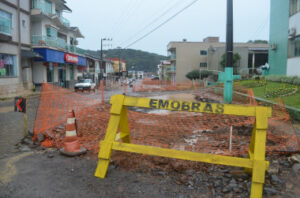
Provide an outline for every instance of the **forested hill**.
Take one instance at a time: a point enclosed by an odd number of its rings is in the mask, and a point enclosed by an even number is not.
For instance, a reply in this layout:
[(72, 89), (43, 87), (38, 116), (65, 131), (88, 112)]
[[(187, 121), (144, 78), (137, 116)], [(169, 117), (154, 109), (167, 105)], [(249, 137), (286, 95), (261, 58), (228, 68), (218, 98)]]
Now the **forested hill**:
[[(134, 66), (134, 70), (139, 71), (151, 72), (155, 72), (157, 70), (157, 66), (160, 62), (161, 60), (165, 60), (168, 58), (167, 57), (153, 53), (151, 53), (139, 50), (129, 49), (113, 49), (109, 50), (103, 50), (104, 58), (113, 58), (115, 57), (120, 58), (126, 61), (127, 69), (130, 70), (132, 66)], [(100, 52), (98, 51), (94, 51), (88, 50), (88, 53), (95, 56), (99, 56)]]

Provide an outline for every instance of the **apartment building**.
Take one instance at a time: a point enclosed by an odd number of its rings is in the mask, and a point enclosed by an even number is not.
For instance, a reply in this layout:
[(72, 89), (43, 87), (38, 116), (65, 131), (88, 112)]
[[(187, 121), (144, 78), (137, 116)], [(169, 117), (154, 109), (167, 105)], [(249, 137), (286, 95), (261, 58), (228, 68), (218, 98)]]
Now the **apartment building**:
[(77, 47), (78, 43), (78, 38), (84, 38), (78, 27), (74, 27), (70, 25), (70, 21), (63, 17), (63, 12), (71, 12), (71, 10), (66, 4), (65, 0), (31, 0), (31, 27), (32, 47), (34, 51), (40, 54), (44, 58), (36, 59), (33, 64), (33, 83), (37, 86), (44, 82), (47, 82), (64, 87), (72, 87), (78, 76), (86, 70), (87, 65), (87, 61), (84, 50)]
[(167, 60), (163, 60), (163, 62), (162, 60), (158, 66), (158, 73), (160, 80), (166, 81), (170, 81), (173, 84), (175, 84), (175, 73), (176, 75), (174, 68), (171, 63), (171, 62)]
[(300, 76), (300, 0), (287, 0), (285, 1), (271, 0), (270, 30), (270, 36), (269, 40), (270, 46), (269, 51), (269, 55), (270, 74), (286, 75), (291, 76), (295, 75)]
[[(201, 42), (189, 42), (185, 39), (180, 42), (170, 42), (167, 47), (168, 51), (169, 60), (171, 63), (171, 67), (168, 69), (175, 74), (175, 83), (181, 83), (187, 81), (186, 74), (191, 71), (197, 69), (202, 70), (223, 71), (224, 67), (221, 65), (222, 57), (225, 53), (225, 47), (226, 43), (220, 42), (218, 37), (207, 37)], [(252, 43), (234, 43), (234, 54), (239, 54), (240, 60), (236, 64), (234, 68), (234, 73), (238, 74), (242, 74), (246, 75), (255, 71), (255, 68), (265, 64), (268, 60), (268, 44)]]
[(115, 75), (122, 76), (126, 76), (127, 72), (126, 66), (126, 62), (123, 60), (119, 58), (106, 58), (112, 62), (112, 67), (115, 73)]
[(24, 91), (33, 89), (32, 79), (32, 75), (31, 68), (32, 58), (36, 57), (40, 57), (38, 53), (33, 53), (31, 50), (30, 23), (30, 0), (2, 0), (0, 3), (0, 97), (8, 97), (24, 93)]

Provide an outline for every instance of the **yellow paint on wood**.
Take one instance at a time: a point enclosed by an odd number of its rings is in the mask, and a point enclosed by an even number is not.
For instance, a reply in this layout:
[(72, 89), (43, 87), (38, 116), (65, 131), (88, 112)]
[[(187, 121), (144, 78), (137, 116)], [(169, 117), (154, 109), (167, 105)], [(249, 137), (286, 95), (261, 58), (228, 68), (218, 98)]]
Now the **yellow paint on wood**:
[[(196, 112), (206, 113), (227, 114), (231, 115), (250, 116), (256, 116), (256, 106), (247, 106), (227, 104), (212, 103), (198, 102), (180, 101), (168, 100), (164, 100), (147, 98), (127, 97), (126, 95), (124, 103), (125, 106), (132, 106), (146, 108), (162, 109), (167, 110), (181, 111)], [(271, 107), (262, 107), (265, 109), (267, 117), (271, 117)]]
[[(96, 177), (104, 178), (108, 169), (111, 151), (115, 150), (165, 157), (201, 162), (224, 165), (240, 167), (246, 168), (246, 171), (252, 174), (251, 198), (258, 198), (262, 197), (262, 191), (265, 178), (265, 172), (269, 166), (269, 162), (265, 161), (265, 155), (266, 133), (268, 125), (268, 117), (271, 117), (272, 110), (268, 107), (249, 106), (222, 104), (198, 102), (192, 102), (154, 99), (144, 98), (130, 97), (122, 95), (116, 95), (111, 98), (111, 115), (105, 138), (101, 143), (99, 154), (99, 160), (95, 175)], [(256, 118), (255, 124), (253, 128), (249, 151), (249, 159), (208, 154), (183, 151), (140, 145), (130, 144), (130, 133), (128, 125), (127, 111), (126, 106), (132, 106), (146, 108), (162, 109), (169, 110), (195, 112), (207, 113), (224, 114), (244, 116), (255, 116)], [(123, 143), (115, 142), (122, 138)], [(119, 126), (121, 132), (117, 134)]]
[(116, 150), (136, 153), (143, 154), (158, 156), (162, 157), (166, 157), (179, 159), (193, 161), (209, 163), (216, 164), (232, 166), (243, 167), (252, 168), (252, 161), (248, 159), (234, 157), (215, 155), (211, 154), (197, 153), (188, 151), (184, 151), (154, 147), (146, 146), (131, 144), (115, 142), (113, 144), (113, 150)]

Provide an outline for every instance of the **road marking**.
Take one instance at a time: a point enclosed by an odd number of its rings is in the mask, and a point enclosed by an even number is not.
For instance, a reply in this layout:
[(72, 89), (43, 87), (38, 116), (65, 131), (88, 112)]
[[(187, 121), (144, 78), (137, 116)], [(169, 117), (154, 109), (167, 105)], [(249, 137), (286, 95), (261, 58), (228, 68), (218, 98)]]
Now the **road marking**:
[(27, 152), (10, 158), (5, 164), (4, 168), (0, 173), (0, 181), (4, 184), (6, 184), (10, 182), (15, 175), (17, 175), (18, 171), (15, 165), (15, 163), (23, 158), (28, 156), (34, 153), (32, 152)]

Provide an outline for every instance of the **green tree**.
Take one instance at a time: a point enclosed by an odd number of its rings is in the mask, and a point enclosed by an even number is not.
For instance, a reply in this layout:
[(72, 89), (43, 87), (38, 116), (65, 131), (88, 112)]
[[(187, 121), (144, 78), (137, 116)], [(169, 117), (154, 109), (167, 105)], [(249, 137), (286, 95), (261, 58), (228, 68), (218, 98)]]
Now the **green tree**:
[[(236, 75), (237, 71), (237, 67), (241, 66), (240, 65), (241, 56), (237, 53), (236, 52), (233, 56), (233, 66), (234, 72)], [(226, 54), (224, 54), (223, 53), (222, 58), (220, 62), (220, 65), (224, 68), (225, 68), (226, 60)]]
[[(127, 70), (128, 69), (130, 69), (133, 65), (135, 69), (137, 71), (153, 72), (156, 72), (157, 68), (157, 66), (160, 62), (162, 60), (167, 60), (167, 57), (165, 56), (160, 55), (139, 50), (129, 49), (115, 48), (117, 49), (104, 50), (103, 53), (105, 58), (120, 58), (126, 61)], [(99, 57), (100, 51), (97, 51), (87, 50), (88, 54), (90, 54)]]
[(186, 76), (189, 80), (195, 80), (200, 78), (200, 71), (198, 70), (192, 70), (192, 71), (187, 73)]
[(250, 40), (246, 43), (255, 43), (268, 44), (268, 41), (266, 40), (252, 40), (254, 41)]

